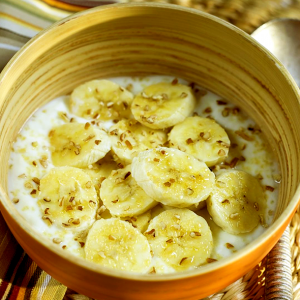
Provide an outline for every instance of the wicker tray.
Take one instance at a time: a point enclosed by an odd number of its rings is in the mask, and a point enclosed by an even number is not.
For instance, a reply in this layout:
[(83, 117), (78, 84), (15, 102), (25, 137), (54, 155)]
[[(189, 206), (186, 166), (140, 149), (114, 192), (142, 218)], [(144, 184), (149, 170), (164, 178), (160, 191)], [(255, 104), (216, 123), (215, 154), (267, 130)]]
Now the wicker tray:
[[(300, 210), (299, 207), (290, 224), (279, 241), (263, 261), (247, 274), (223, 290), (206, 298), (213, 300), (268, 299), (296, 300), (300, 299)], [(152, 0), (152, 2), (166, 2), (194, 8), (210, 13), (223, 19), (235, 25), (250, 34), (262, 24), (274, 18), (296, 18), (300, 19), (300, 0), (168, 0)], [(85, 300), (92, 299), (85, 296), (77, 294), (73, 291), (68, 289), (65, 296), (65, 300)], [(124, 2), (140, 2), (144, 0), (127, 0)], [(81, 5), (85, 2), (80, 1)]]

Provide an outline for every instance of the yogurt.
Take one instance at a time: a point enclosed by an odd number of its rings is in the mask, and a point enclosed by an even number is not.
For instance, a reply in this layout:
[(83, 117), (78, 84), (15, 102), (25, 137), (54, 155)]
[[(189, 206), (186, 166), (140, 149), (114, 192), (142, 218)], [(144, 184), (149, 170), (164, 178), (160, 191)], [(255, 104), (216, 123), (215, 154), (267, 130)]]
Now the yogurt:
[[(211, 257), (212, 261), (221, 259), (228, 256), (242, 248), (258, 237), (272, 222), (277, 202), (280, 179), (279, 167), (271, 150), (261, 131), (253, 121), (239, 108), (227, 101), (212, 93), (201, 88), (195, 88), (197, 103), (194, 111), (196, 115), (215, 119), (226, 131), (231, 142), (229, 155), (223, 163), (211, 168), (216, 175), (224, 169), (233, 169), (245, 171), (258, 179), (265, 191), (267, 209), (263, 221), (252, 232), (238, 235), (233, 235), (225, 232), (215, 224), (205, 208), (195, 212), (206, 219), (212, 231), (214, 247)], [(37, 199), (39, 192), (39, 179), (46, 175), (53, 166), (51, 159), (51, 149), (48, 134), (53, 127), (65, 124), (71, 120), (85, 124), (87, 120), (72, 114), (69, 109), (69, 96), (62, 96), (53, 100), (42, 107), (33, 114), (22, 128), (13, 146), (9, 161), (8, 188), (10, 196), (17, 209), (27, 222), (38, 232), (48, 239), (52, 240), (56, 247), (61, 247), (74, 255), (84, 257), (84, 241), (87, 233), (76, 234), (69, 231), (62, 231), (54, 226), (50, 226), (42, 220), (42, 213), (37, 203)], [(108, 79), (122, 86), (126, 87), (135, 95), (141, 92), (145, 87), (155, 83), (171, 81), (175, 78), (168, 76), (151, 76), (140, 78), (123, 77)], [(153, 256), (153, 264), (156, 268), (156, 273), (167, 273), (175, 271), (161, 262), (159, 258)], [(112, 121), (100, 121), (96, 125), (107, 130), (113, 125)], [(180, 83), (189, 84), (183, 80), (179, 80)]]

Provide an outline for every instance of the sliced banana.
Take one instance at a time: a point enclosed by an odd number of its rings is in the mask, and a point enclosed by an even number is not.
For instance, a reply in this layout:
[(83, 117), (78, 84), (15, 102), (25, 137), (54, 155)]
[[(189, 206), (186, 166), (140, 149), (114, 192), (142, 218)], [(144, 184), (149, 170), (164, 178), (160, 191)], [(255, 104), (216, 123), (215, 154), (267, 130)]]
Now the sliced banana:
[(207, 201), (207, 208), (209, 213), (212, 217), (213, 221), (225, 231), (232, 234), (237, 234), (250, 232), (257, 226), (264, 215), (265, 205), (265, 197), (264, 192), (258, 180), (249, 174), (242, 171), (232, 170), (221, 173), (216, 179), (216, 185), (211, 195)]
[(97, 193), (91, 182), (91, 178), (80, 169), (69, 167), (58, 167), (50, 170), (40, 181), (40, 192), (38, 198), (38, 204), (42, 211), (43, 215), (43, 220), (49, 225), (54, 224), (61, 228), (73, 230), (83, 230), (89, 228), (95, 220), (95, 216), (98, 205)]
[(208, 118), (204, 118), (197, 116), (186, 118), (183, 122), (174, 126), (169, 135), (170, 146), (190, 154), (194, 156), (198, 159), (206, 163), (208, 167), (215, 165), (225, 160), (228, 155), (230, 145), (230, 141), (226, 132), (216, 121)]
[(79, 116), (89, 119), (113, 120), (124, 117), (128, 117), (131, 115), (130, 106), (134, 96), (124, 88), (113, 82), (108, 80), (94, 80), (85, 83), (75, 88), (71, 95), (70, 102), (70, 108), (71, 112)]
[(90, 164), (88, 168), (84, 168), (83, 171), (91, 177), (92, 181), (93, 184), (99, 196), (99, 192), (102, 182), (110, 175), (112, 171), (118, 169), (118, 165), (117, 164), (113, 159), (111, 155), (107, 154), (105, 157), (95, 163), (91, 165)]
[(162, 204), (181, 208), (190, 206), (200, 202), (208, 198), (213, 188), (215, 181), (215, 175), (208, 168), (205, 163), (201, 162), (192, 156), (176, 149), (161, 147), (154, 149), (152, 149), (142, 152), (140, 152), (138, 156), (133, 159), (132, 168), (132, 176), (140, 187), (151, 197)]
[(206, 263), (206, 259), (209, 258), (213, 247), (212, 233), (205, 219), (197, 215), (193, 212), (187, 209), (173, 209), (171, 210), (167, 210), (161, 213), (151, 221), (147, 230), (144, 234), (148, 240), (153, 254), (178, 271), (186, 270), (190, 268), (199, 266)]
[(100, 197), (105, 205), (109, 210), (112, 215), (123, 217), (128, 216), (135, 216), (143, 213), (157, 204), (151, 197), (146, 194), (142, 188), (138, 185), (134, 179), (131, 174), (131, 164), (126, 167), (112, 172), (110, 176), (102, 182), (100, 193)]
[(114, 218), (106, 220), (102, 219), (95, 222), (89, 232), (85, 245), (86, 259), (103, 266), (125, 271), (138, 272), (144, 273), (148, 271), (151, 263), (151, 256), (149, 244), (146, 238), (140, 232), (127, 222)]
[(65, 165), (76, 167), (87, 167), (104, 157), (111, 147), (111, 142), (106, 132), (93, 126), (88, 123), (85, 124), (81, 123), (69, 123), (53, 128), (49, 133), (53, 164), (56, 166), (67, 166)]
[(135, 119), (131, 120), (122, 120), (110, 128), (109, 135), (112, 144), (112, 148), (113, 152), (117, 155), (120, 160), (126, 164), (130, 164), (132, 162), (132, 158), (134, 157), (141, 151), (162, 146), (167, 140), (167, 135), (164, 131), (160, 130), (151, 129), (139, 123)]
[(144, 213), (140, 215), (128, 217), (126, 217), (120, 218), (123, 220), (128, 222), (132, 224), (133, 227), (138, 229), (139, 231), (143, 233), (148, 227), (151, 217), (151, 211), (149, 210)]
[(143, 92), (135, 97), (132, 103), (131, 109), (135, 119), (142, 123), (145, 126), (156, 129), (162, 129), (170, 127), (182, 121), (191, 113), (195, 106), (196, 100), (191, 88), (185, 85), (168, 83), (161, 83), (151, 85), (145, 88)]

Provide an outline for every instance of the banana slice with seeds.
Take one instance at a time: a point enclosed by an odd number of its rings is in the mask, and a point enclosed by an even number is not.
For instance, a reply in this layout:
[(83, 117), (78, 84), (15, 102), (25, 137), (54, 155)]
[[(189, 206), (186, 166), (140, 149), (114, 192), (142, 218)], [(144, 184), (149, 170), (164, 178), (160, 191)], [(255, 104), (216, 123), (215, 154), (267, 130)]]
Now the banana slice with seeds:
[(207, 201), (207, 208), (209, 213), (212, 217), (214, 222), (225, 231), (232, 234), (237, 234), (251, 232), (263, 219), (266, 201), (263, 189), (257, 179), (244, 171), (230, 170), (232, 171), (226, 171), (217, 176), (215, 188)]
[(118, 169), (118, 167), (117, 163), (113, 160), (112, 156), (108, 154), (103, 158), (97, 162), (91, 165), (87, 168), (81, 169), (92, 178), (92, 182), (96, 190), (98, 195), (99, 195), (99, 191), (102, 183), (111, 173), (114, 170)]
[(156, 129), (162, 129), (170, 127), (182, 121), (191, 113), (195, 106), (196, 100), (191, 88), (187, 86), (176, 83), (160, 83), (152, 85), (145, 88), (143, 92), (135, 97), (132, 103), (131, 109), (135, 119), (142, 123), (145, 126)]
[(83, 230), (89, 228), (95, 220), (95, 216), (98, 204), (98, 201), (96, 191), (91, 182), (91, 178), (80, 169), (69, 167), (58, 167), (50, 170), (40, 181), (40, 192), (38, 198), (38, 203), (43, 213), (43, 220), (49, 225), (54, 224), (61, 228), (73, 230)]
[(149, 210), (144, 213), (140, 215), (128, 217), (126, 217), (120, 218), (123, 220), (128, 222), (132, 224), (133, 227), (138, 229), (139, 231), (143, 233), (148, 227), (151, 217), (151, 211)]
[(151, 129), (139, 123), (135, 120), (122, 120), (110, 128), (109, 134), (112, 144), (112, 149), (119, 159), (128, 165), (132, 162), (132, 158), (136, 156), (140, 152), (148, 149), (155, 148), (164, 144), (167, 140), (167, 135), (164, 131), (160, 130)]
[(197, 116), (186, 118), (183, 122), (174, 126), (169, 135), (170, 146), (190, 154), (194, 156), (198, 159), (206, 163), (208, 167), (220, 163), (225, 160), (228, 155), (230, 145), (230, 141), (226, 132), (220, 125), (213, 120), (208, 118), (204, 118)]
[(148, 271), (151, 263), (151, 256), (149, 244), (145, 236), (144, 236), (135, 228), (127, 222), (114, 218), (106, 220), (102, 219), (95, 222), (88, 235), (85, 246), (86, 259), (103, 266), (125, 271), (138, 272), (144, 273)]
[(157, 202), (147, 195), (141, 187), (137, 184), (135, 180), (131, 175), (131, 164), (126, 167), (112, 172), (110, 176), (102, 182), (100, 193), (100, 197), (107, 208), (108, 208), (112, 215), (124, 217), (127, 216), (135, 216), (143, 213), (157, 204)]
[(164, 262), (178, 271), (182, 271), (205, 264), (212, 251), (213, 245), (212, 233), (205, 219), (199, 216), (187, 209), (173, 209), (164, 211), (151, 221), (147, 230), (144, 234), (147, 238), (154, 255), (163, 260)]
[(152, 149), (142, 152), (140, 152), (138, 156), (133, 159), (132, 168), (132, 175), (138, 185), (142, 187), (145, 193), (157, 201), (167, 205), (181, 208), (190, 206), (207, 199), (213, 188), (215, 181), (215, 175), (208, 168), (205, 163), (201, 162), (192, 156), (176, 149), (162, 147)]
[(58, 166), (67, 166), (65, 165), (76, 167), (87, 167), (104, 157), (111, 147), (111, 142), (106, 132), (93, 126), (88, 123), (85, 124), (81, 123), (69, 123), (54, 128), (49, 132), (49, 136), (51, 147), (53, 165)]
[(70, 106), (71, 112), (79, 116), (89, 119), (97, 119), (98, 118), (102, 120), (113, 120), (125, 117), (129, 117), (131, 115), (130, 106), (134, 96), (124, 88), (113, 82), (108, 80), (94, 80), (85, 83), (75, 88), (71, 95), (70, 102)]

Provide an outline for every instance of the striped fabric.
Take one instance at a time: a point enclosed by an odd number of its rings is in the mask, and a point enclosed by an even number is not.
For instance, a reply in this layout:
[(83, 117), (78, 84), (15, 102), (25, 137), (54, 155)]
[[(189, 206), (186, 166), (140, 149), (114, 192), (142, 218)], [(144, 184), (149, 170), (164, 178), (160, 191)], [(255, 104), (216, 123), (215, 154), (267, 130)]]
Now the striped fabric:
[(6, 299), (10, 300), (37, 299), (42, 300), (63, 299), (67, 289), (68, 288), (61, 284), (37, 266), (23, 250), (10, 232), (1, 214), (0, 215), (0, 299), (2, 300)]
[(118, 2), (122, 2), (122, 0), (89, 0), (85, 1), (79, 0), (66, 0), (62, 1), (52, 0), (0, 0), (0, 71), (1, 71), (10, 58), (31, 38), (36, 35), (39, 31), (57, 21), (75, 12), (83, 10), (87, 8), (105, 4), (109, 4)]

